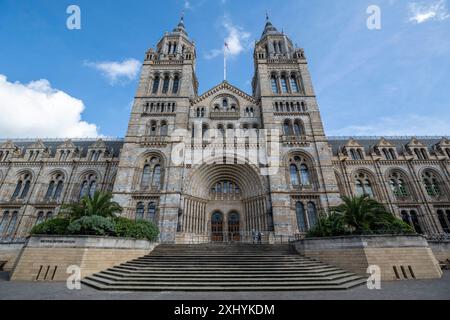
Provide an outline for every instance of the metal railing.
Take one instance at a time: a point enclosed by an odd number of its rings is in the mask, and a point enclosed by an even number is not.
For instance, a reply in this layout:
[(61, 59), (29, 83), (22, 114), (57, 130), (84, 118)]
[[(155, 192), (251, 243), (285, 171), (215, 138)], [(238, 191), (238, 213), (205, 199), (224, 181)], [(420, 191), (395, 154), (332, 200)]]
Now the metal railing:
[(442, 233), (444, 234), (437, 234), (425, 235), (425, 237), (428, 241), (441, 242), (450, 242), (450, 234), (446, 233)]
[(186, 234), (183, 239), (186, 244), (256, 244), (288, 244), (294, 241), (296, 239), (292, 236), (282, 235), (277, 235), (271, 231), (264, 232), (263, 230), (260, 237), (252, 232), (220, 232), (205, 234), (198, 235), (194, 234)]

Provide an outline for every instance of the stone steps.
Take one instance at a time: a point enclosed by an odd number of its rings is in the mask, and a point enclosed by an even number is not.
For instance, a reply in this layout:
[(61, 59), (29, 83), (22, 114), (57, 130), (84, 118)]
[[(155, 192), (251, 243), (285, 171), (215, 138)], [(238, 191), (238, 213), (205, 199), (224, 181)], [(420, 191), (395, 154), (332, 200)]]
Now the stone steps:
[(291, 291), (314, 290), (343, 290), (366, 283), (365, 278), (299, 255), (291, 252), (289, 246), (283, 246), (217, 245), (204, 245), (184, 246), (162, 245), (155, 250), (151, 255), (140, 258), (109, 269), (84, 279), (82, 283), (100, 290), (123, 291)]

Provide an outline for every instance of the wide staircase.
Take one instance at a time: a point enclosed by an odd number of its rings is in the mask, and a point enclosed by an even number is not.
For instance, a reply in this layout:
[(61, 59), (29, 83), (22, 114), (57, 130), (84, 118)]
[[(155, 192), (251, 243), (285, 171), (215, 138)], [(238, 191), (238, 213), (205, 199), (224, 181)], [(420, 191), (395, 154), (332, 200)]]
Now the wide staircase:
[(162, 245), (158, 247), (149, 255), (123, 264), (86, 278), (82, 282), (87, 285), (100, 290), (121, 291), (289, 291), (312, 290), (345, 290), (362, 284), (366, 282), (365, 278), (302, 256), (292, 251), (289, 245)]

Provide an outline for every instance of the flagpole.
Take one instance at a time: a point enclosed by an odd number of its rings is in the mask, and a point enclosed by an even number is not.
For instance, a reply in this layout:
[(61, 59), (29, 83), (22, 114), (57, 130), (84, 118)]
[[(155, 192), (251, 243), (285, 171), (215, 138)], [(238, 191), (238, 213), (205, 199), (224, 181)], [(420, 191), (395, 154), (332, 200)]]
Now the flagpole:
[(224, 46), (224, 51), (223, 49), (224, 57), (224, 81), (227, 81), (227, 65), (226, 50), (226, 46)]

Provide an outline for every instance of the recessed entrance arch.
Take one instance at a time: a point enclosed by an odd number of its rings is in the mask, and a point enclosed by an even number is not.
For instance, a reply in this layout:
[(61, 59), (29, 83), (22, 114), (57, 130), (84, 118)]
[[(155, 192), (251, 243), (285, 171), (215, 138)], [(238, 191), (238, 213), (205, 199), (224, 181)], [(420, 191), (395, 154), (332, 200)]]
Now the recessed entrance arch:
[(223, 222), (224, 222), (223, 218), (223, 214), (220, 212), (216, 212), (212, 214), (211, 223), (211, 240), (214, 242), (223, 242), (224, 240), (224, 233)]
[(271, 231), (271, 211), (268, 184), (268, 178), (261, 175), (257, 167), (247, 164), (237, 164), (233, 165), (227, 164), (203, 164), (194, 168), (186, 178), (185, 193), (183, 197), (182, 213), (179, 222), (181, 226), (179, 230), (180, 238), (191, 239), (203, 239), (200, 241), (227, 242), (235, 242), (242, 241), (252, 230)]

